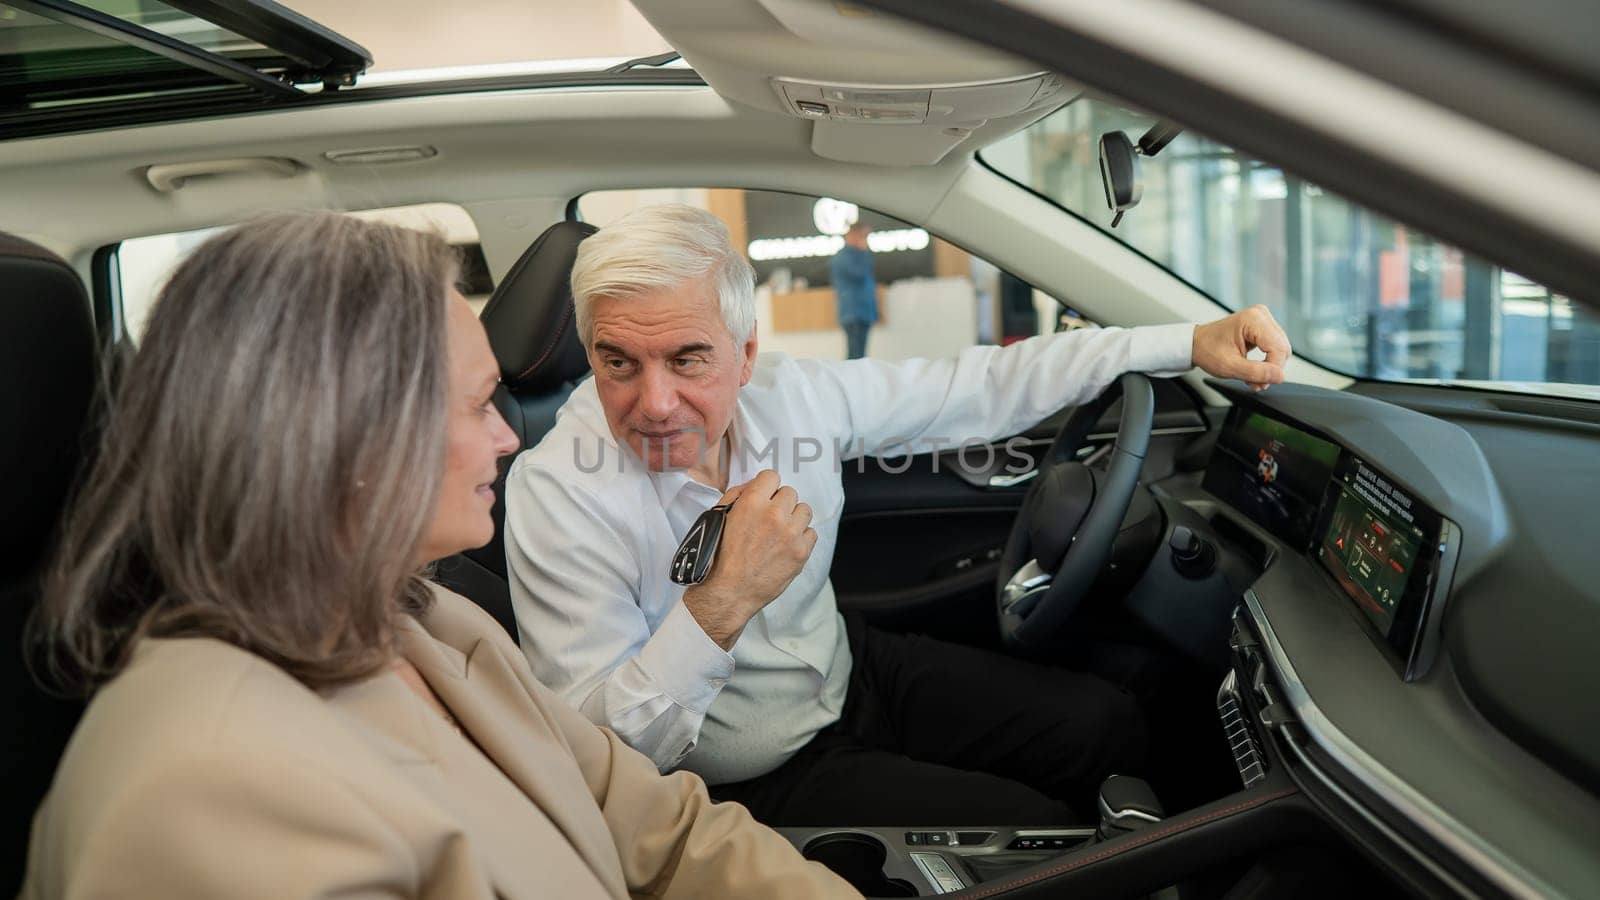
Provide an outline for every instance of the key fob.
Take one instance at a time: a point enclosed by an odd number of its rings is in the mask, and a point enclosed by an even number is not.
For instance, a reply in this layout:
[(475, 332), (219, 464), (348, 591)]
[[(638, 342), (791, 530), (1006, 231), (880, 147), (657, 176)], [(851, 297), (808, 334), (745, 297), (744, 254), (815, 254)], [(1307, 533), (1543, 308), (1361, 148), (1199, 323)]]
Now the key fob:
[(727, 513), (733, 504), (713, 506), (702, 513), (689, 530), (684, 540), (675, 553), (672, 561), (671, 582), (686, 586), (700, 584), (709, 572), (724, 529)]

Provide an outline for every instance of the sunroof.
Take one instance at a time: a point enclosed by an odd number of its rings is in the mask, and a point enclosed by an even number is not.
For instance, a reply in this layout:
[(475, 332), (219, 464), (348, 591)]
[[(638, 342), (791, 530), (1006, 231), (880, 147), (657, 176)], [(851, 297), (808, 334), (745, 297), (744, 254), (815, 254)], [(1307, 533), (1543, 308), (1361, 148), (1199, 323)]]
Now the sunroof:
[(0, 106), (13, 111), (171, 95), (233, 93), (290, 99), (302, 93), (293, 85), (311, 83), (348, 84), (372, 62), (370, 56), (358, 45), (275, 3), (251, 0), (0, 0)]
[[(234, 86), (238, 84), (148, 50), (85, 29), (6, 6), (0, 9), (0, 89), (8, 103), (32, 106), (73, 102), (143, 92), (180, 90), (219, 85)], [(271, 53), (264, 47), (212, 26), (203, 39), (235, 58), (263, 57)], [(168, 35), (184, 34), (177, 18), (150, 21)]]
[[(557, 26), (527, 7), (533, 0), (476, 0), (472, 17), (436, 0), (288, 0), (306, 13), (269, 0), (0, 0), (0, 141), (278, 109), (456, 92), (582, 85), (705, 85), (624, 0), (564, 7)], [(373, 37), (390, 63), (356, 91), (345, 91), (374, 66), (371, 52), (317, 21), (325, 18), (335, 26)]]

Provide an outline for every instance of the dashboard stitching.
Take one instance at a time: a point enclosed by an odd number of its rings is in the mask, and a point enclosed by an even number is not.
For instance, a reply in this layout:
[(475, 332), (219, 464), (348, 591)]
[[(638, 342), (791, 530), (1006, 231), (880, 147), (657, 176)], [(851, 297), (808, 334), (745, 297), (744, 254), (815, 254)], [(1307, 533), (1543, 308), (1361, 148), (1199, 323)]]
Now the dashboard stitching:
[(1298, 793), (1298, 787), (1284, 789), (1224, 808), (1193, 819), (1188, 819), (1169, 826), (1156, 828), (1127, 843), (1104, 850), (1045, 871), (1009, 883), (962, 895), (973, 900), (992, 896), (1060, 875), (1073, 870), (1120, 854), (1168, 836)]

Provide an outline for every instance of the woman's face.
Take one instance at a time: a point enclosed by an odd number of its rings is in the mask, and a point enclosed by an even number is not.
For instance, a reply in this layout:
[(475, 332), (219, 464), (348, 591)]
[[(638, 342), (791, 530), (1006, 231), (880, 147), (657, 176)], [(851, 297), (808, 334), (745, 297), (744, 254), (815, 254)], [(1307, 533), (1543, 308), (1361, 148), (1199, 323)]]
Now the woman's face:
[(497, 459), (518, 451), (519, 442), (494, 405), (492, 397), (499, 380), (499, 368), (481, 324), (465, 299), (452, 289), (448, 325), (450, 377), (445, 465), (434, 517), (422, 542), (422, 559), (425, 563), (486, 544), (493, 538), (495, 525), (490, 511), (494, 502), (493, 484), (497, 476)]

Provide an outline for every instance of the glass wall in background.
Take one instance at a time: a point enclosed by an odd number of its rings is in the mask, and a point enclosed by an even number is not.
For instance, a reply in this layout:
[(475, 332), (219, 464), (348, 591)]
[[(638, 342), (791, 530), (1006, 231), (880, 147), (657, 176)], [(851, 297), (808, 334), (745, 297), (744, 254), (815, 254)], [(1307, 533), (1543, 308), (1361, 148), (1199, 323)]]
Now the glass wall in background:
[(839, 323), (830, 265), (852, 223), (863, 222), (873, 227), (868, 239), (877, 287), (879, 320), (868, 332), (865, 355), (886, 360), (949, 357), (974, 344), (1004, 344), (1053, 330), (1085, 324), (1056, 302), (1017, 278), (915, 226), (840, 198), (760, 190), (687, 188), (590, 192), (577, 204), (583, 220), (602, 227), (633, 208), (664, 202), (684, 203), (710, 211), (727, 225), (734, 243), (744, 251), (755, 269), (758, 337), (762, 351), (775, 350), (799, 357), (844, 358), (847, 347), (845, 333)]
[(1231, 310), (1264, 303), (1287, 328), (1296, 352), (1324, 366), (1361, 377), (1600, 385), (1600, 315), (1538, 285), (1202, 136), (1185, 131), (1155, 157), (1141, 160), (1143, 200), (1112, 230), (1098, 165), (1098, 139), (1109, 131), (1123, 131), (1136, 141), (1155, 121), (1099, 100), (1081, 99), (981, 153), (994, 169), (1056, 202), (1172, 271)]

